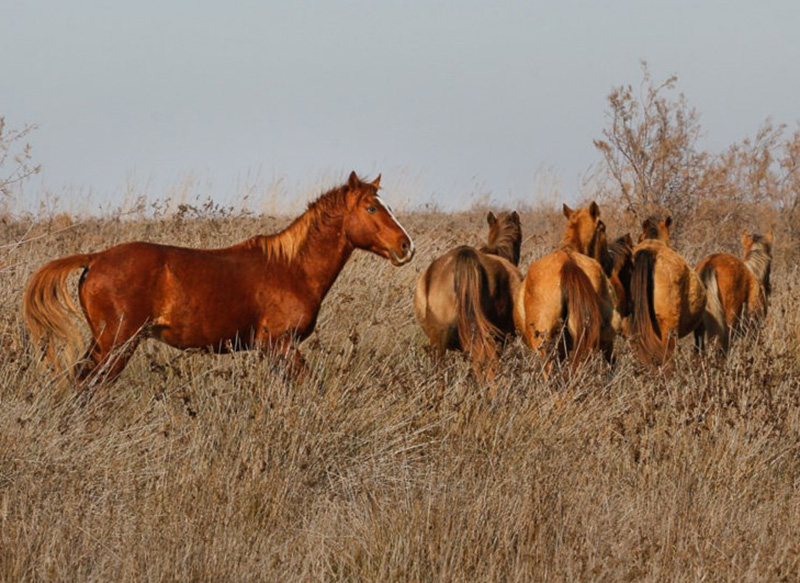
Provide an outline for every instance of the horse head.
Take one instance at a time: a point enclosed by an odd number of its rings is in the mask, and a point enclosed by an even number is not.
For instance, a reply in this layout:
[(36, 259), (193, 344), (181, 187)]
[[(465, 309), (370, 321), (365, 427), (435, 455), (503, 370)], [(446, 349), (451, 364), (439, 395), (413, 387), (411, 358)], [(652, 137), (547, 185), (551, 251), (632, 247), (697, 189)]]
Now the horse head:
[(510, 261), (515, 265), (519, 265), (522, 236), (520, 217), (516, 211), (509, 213), (501, 213), (497, 217), (490, 211), (487, 216), (487, 222), (490, 228), (486, 246), (481, 249), (485, 252), (491, 253), (501, 256)]
[(672, 222), (670, 214), (664, 218), (653, 215), (645, 219), (642, 224), (642, 232), (639, 237), (638, 242), (640, 243), (647, 239), (653, 239), (662, 241), (665, 245), (670, 246), (670, 229)]
[(563, 240), (563, 245), (572, 247), (581, 253), (586, 253), (589, 249), (592, 241), (596, 236), (596, 232), (601, 224), (599, 219), (600, 215), (600, 210), (596, 202), (592, 201), (589, 205), (574, 210), (564, 203), (563, 208), (563, 214), (568, 220)]
[(412, 259), (415, 249), (413, 241), (394, 215), (389, 206), (385, 204), (378, 194), (381, 176), (379, 175), (373, 182), (363, 182), (353, 171), (348, 179), (346, 197), (348, 210), (343, 225), (348, 240), (354, 247), (366, 250), (388, 259), (396, 266), (404, 265)]

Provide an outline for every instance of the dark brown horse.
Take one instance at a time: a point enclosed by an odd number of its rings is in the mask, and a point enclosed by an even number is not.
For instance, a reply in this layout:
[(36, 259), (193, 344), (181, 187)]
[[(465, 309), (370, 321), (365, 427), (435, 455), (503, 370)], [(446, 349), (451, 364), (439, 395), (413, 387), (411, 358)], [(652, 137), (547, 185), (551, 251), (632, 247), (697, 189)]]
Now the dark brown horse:
[(599, 207), (593, 201), (589, 206), (573, 210), (564, 204), (563, 210), (567, 223), (561, 247), (538, 260), (531, 265), (515, 299), (514, 310), (515, 323), (528, 346), (537, 351), (545, 360), (546, 373), (552, 366), (551, 355), (556, 354), (559, 360), (569, 357), (574, 368), (593, 351), (600, 349), (609, 361), (612, 357), (614, 337), (620, 321), (615, 311), (616, 298), (614, 291), (600, 264), (587, 255), (591, 242), (597, 240), (597, 229), (601, 224)]
[(433, 261), (418, 280), (414, 301), (415, 313), (438, 357), (442, 357), (447, 349), (466, 351), (472, 360), (476, 371), (491, 377), (500, 351), (506, 339), (514, 333), (513, 312), (513, 297), (522, 278), (518, 266), (522, 234), (517, 212), (500, 214), (497, 219), (491, 211), (487, 217), (490, 230), (487, 244), (479, 249), (467, 246), (459, 246)]
[(633, 243), (630, 234), (619, 237), (612, 243), (608, 244), (606, 227), (603, 221), (599, 221), (593, 238), (589, 244), (586, 254), (596, 260), (602, 267), (604, 272), (615, 291), (616, 297), (616, 309), (622, 319), (626, 319), (631, 312), (630, 291), (630, 278), (633, 267), (632, 255)]
[(219, 352), (254, 348), (285, 356), (290, 372), (304, 372), (305, 365), (296, 345), (313, 331), (321, 303), (354, 249), (364, 249), (389, 259), (396, 266), (411, 261), (415, 248), (409, 236), (378, 195), (380, 176), (371, 183), (363, 182), (352, 172), (347, 183), (324, 194), (310, 204), (307, 211), (279, 234), (255, 237), (226, 249), (202, 250), (138, 242), (119, 245), (102, 252), (69, 256), (46, 264), (30, 278), (22, 310), (34, 342), (46, 342), (49, 359), (58, 367), (58, 344), (74, 345), (81, 340), (72, 315), (79, 315), (67, 288), (69, 273), (82, 268), (78, 290), (80, 302), (93, 339), (78, 373), (78, 379), (113, 380), (123, 369), (141, 338), (155, 338), (177, 348), (207, 348)]
[(632, 313), (630, 320), (630, 330), (632, 342), (641, 361), (649, 365), (661, 365), (668, 362), (678, 339), (692, 332), (701, 324), (706, 302), (706, 291), (700, 279), (681, 256), (668, 246), (670, 221), (669, 217), (665, 220), (648, 219), (643, 222), (643, 230), (639, 244), (633, 249), (633, 270), (631, 276)]
[(731, 340), (737, 335), (746, 331), (749, 326), (760, 324), (766, 316), (768, 299), (771, 292), (770, 278), (772, 255), (773, 234), (770, 230), (766, 236), (755, 234), (742, 233), (743, 260), (728, 254), (714, 254), (706, 258), (699, 263), (696, 270), (707, 290), (707, 303), (703, 319), (703, 325), (695, 330), (695, 343), (698, 349), (703, 349), (705, 336), (712, 340), (717, 339), (723, 352), (727, 352)]

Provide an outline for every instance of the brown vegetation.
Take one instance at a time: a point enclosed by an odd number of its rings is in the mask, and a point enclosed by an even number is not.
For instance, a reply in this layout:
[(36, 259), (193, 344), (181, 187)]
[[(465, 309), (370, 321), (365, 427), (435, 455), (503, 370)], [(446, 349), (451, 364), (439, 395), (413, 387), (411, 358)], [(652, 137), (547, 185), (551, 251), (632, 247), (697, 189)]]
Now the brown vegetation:
[[(424, 349), (425, 339), (413, 318), (412, 299), (417, 273), (454, 244), (480, 244), (485, 213), (401, 215), (419, 250), (411, 266), (398, 270), (379, 258), (357, 252), (323, 303), (316, 332), (303, 345), (313, 377), (293, 387), (252, 352), (223, 356), (181, 353), (149, 340), (114, 385), (86, 397), (59, 383), (37, 365), (19, 314), (22, 291), (31, 272), (57, 255), (101, 249), (118, 242), (139, 239), (193, 246), (224, 246), (251, 234), (273, 232), (288, 222), (264, 217), (211, 216), (131, 220), (7, 221), (1, 225), (0, 488), (0, 581), (446, 581), (627, 580), (631, 581), (792, 580), (800, 576), (800, 544), (793, 534), (800, 517), (800, 315), (795, 307), (800, 287), (797, 250), (786, 231), (777, 230), (770, 311), (753, 350), (737, 342), (727, 361), (693, 358), (689, 345), (680, 346), (671, 376), (637, 374), (630, 348), (617, 338), (617, 365), (609, 372), (597, 357), (571, 375), (544, 380), (540, 361), (517, 341), (504, 355), (492, 401), (462, 358), (451, 354), (437, 371)], [(545, 210), (520, 214), (526, 239), (520, 264), (525, 267), (558, 245), (564, 226), (562, 216)], [(721, 247), (716, 234), (689, 222), (677, 247), (692, 262)], [(772, 217), (755, 217), (751, 228), (766, 231)], [(614, 233), (634, 229), (607, 219)]]

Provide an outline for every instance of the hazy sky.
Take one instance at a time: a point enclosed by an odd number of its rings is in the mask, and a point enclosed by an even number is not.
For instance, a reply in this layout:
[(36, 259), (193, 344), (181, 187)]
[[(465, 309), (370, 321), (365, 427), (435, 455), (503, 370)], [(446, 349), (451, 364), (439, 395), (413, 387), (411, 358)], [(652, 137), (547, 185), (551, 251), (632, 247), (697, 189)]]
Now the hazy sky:
[(591, 143), (605, 127), (606, 97), (612, 86), (640, 82), (640, 60), (646, 59), (656, 80), (677, 72), (680, 89), (700, 112), (707, 146), (715, 150), (755, 132), (766, 116), (794, 125), (800, 117), (800, 1), (702, 1), (649, 2), (642, 0), (566, 2), (266, 1), (138, 0), (134, 2), (78, 0), (0, 0), (0, 113), (11, 127), (35, 122), (40, 127), (30, 138), (44, 173), (25, 190), (28, 199), (47, 189), (68, 198), (92, 194), (93, 204), (121, 198), (126, 183), (148, 187), (155, 198), (189, 175), (222, 198), (241, 192), (243, 182), (282, 180), (280, 190), (288, 197), (304, 197), (322, 185), (331, 186), (353, 169), (370, 176), (383, 171), (387, 198), (418, 203), (434, 200), (450, 207), (470, 203), (473, 192), (490, 192), (497, 201), (528, 200), (538, 192), (537, 175), (557, 176), (560, 195), (573, 201), (579, 194), (580, 176), (599, 158)]

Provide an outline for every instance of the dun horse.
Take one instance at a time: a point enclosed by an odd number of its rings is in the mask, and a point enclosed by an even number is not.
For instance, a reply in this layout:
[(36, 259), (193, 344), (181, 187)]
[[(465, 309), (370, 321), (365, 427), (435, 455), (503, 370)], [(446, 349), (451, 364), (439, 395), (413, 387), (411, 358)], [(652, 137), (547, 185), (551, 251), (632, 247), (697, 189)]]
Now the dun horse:
[(438, 357), (442, 357), (447, 349), (463, 350), (471, 357), (476, 371), (492, 376), (499, 353), (506, 339), (514, 333), (513, 310), (513, 298), (522, 278), (518, 267), (522, 235), (518, 213), (502, 213), (497, 219), (491, 211), (487, 217), (490, 230), (487, 244), (479, 249), (467, 246), (459, 246), (435, 260), (419, 278), (414, 300), (415, 313)]
[(563, 211), (568, 221), (561, 247), (532, 264), (516, 297), (514, 313), (515, 324), (522, 333), (526, 343), (544, 358), (548, 371), (552, 365), (550, 358), (555, 348), (560, 361), (568, 356), (576, 367), (592, 350), (601, 349), (607, 359), (611, 359), (615, 334), (619, 318), (615, 311), (616, 298), (612, 287), (598, 262), (587, 255), (591, 241), (597, 237), (597, 229), (602, 227), (599, 218), (600, 210), (593, 201), (589, 206), (574, 211), (564, 204)]
[(285, 356), (290, 372), (305, 372), (305, 364), (296, 344), (313, 331), (321, 303), (354, 249), (364, 249), (386, 258), (397, 266), (410, 262), (415, 248), (409, 236), (378, 195), (380, 176), (371, 183), (363, 182), (352, 172), (347, 183), (321, 196), (281, 234), (255, 237), (225, 249), (201, 250), (139, 242), (118, 245), (102, 252), (69, 256), (50, 262), (33, 275), (26, 291), (23, 312), (34, 341), (46, 343), (48, 356), (58, 369), (58, 344), (75, 345), (81, 338), (72, 315), (79, 315), (67, 288), (69, 273), (82, 268), (78, 289), (81, 306), (93, 339), (78, 373), (78, 379), (112, 380), (122, 371), (141, 338), (155, 338), (177, 348), (209, 348), (218, 352), (254, 348)]
[(707, 290), (707, 303), (703, 319), (703, 325), (695, 330), (695, 343), (698, 349), (703, 349), (705, 337), (718, 340), (723, 351), (727, 352), (730, 342), (735, 335), (745, 331), (749, 325), (757, 325), (765, 318), (767, 311), (767, 303), (771, 291), (770, 277), (772, 254), (773, 234), (770, 230), (766, 236), (742, 233), (743, 260), (728, 254), (714, 254), (706, 258), (699, 263), (696, 270)]
[(671, 219), (661, 220), (651, 217), (644, 221), (640, 243), (633, 249), (633, 270), (631, 276), (632, 315), (630, 321), (630, 333), (639, 358), (646, 364), (662, 365), (668, 361), (678, 339), (690, 333), (700, 325), (706, 302), (706, 291), (699, 277), (686, 263), (683, 258), (668, 246)]

